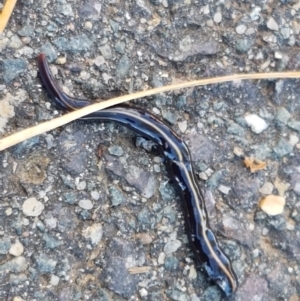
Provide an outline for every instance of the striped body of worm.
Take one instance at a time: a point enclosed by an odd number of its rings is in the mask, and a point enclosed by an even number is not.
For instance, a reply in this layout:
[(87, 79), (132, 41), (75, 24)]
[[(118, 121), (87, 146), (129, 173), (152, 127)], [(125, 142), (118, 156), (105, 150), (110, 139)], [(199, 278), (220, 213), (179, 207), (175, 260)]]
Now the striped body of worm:
[[(219, 286), (226, 296), (230, 296), (237, 288), (237, 279), (231, 265), (230, 261), (219, 246), (217, 239), (210, 228), (207, 214), (204, 199), (196, 180), (192, 165), (190, 152), (187, 146), (177, 135), (173, 130), (150, 113), (138, 108), (134, 108), (129, 106), (116, 106), (93, 113), (82, 118), (88, 120), (114, 121), (129, 128), (156, 143), (159, 151), (164, 158), (168, 166), (172, 180), (176, 182), (182, 198), (185, 218), (185, 224), (190, 245), (196, 259), (204, 268), (211, 279)], [(46, 90), (50, 96), (61, 109), (71, 111), (81, 108), (90, 104), (90, 101), (71, 97), (65, 94), (54, 79), (49, 68), (46, 58), (44, 54), (40, 54), (38, 58), (39, 75)]]

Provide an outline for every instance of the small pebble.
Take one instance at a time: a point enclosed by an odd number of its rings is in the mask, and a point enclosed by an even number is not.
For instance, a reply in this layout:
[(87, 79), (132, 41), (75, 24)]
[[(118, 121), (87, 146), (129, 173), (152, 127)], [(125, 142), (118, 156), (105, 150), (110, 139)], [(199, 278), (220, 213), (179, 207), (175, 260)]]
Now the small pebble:
[(251, 128), (251, 129), (254, 133), (258, 134), (264, 131), (268, 126), (266, 122), (262, 118), (255, 114), (249, 114), (245, 116), (245, 119), (247, 123)]
[(76, 185), (77, 190), (84, 190), (85, 189), (87, 185), (85, 181), (80, 181), (82, 182), (79, 182), (77, 186)]
[(245, 156), (244, 155), (244, 153), (242, 149), (238, 147), (234, 147), (233, 152), (236, 156), (241, 157)]
[(148, 295), (148, 291), (144, 288), (143, 288), (139, 290), (140, 296), (142, 297), (146, 297)]
[(87, 30), (91, 30), (93, 26), (92, 23), (93, 22), (88, 21), (85, 23), (85, 27)]
[(187, 121), (185, 120), (181, 122), (178, 122), (178, 126), (180, 131), (183, 133), (185, 133), (185, 132), (187, 128)]
[(222, 21), (222, 14), (220, 12), (216, 12), (218, 13), (215, 13), (214, 18), (214, 22), (218, 24), (219, 23)]
[(293, 146), (295, 146), (299, 141), (299, 140), (298, 136), (291, 134), (290, 136), (289, 143)]
[(93, 208), (93, 203), (89, 200), (87, 199), (83, 199), (85, 200), (80, 200), (78, 204), (82, 209), (89, 210)]
[(206, 181), (207, 179), (208, 181), (208, 177), (205, 172), (200, 172), (199, 174), (199, 178)]
[(270, 195), (273, 191), (274, 185), (272, 183), (268, 182), (266, 182), (259, 190), (260, 193), (266, 195)]
[(194, 265), (193, 264), (190, 268), (189, 274), (188, 277), (190, 279), (196, 279), (197, 277), (197, 272)]
[(167, 255), (163, 252), (162, 251), (159, 255), (158, 259), (158, 263), (160, 264), (164, 264), (166, 256)]
[(11, 215), (13, 211), (11, 207), (10, 207), (6, 209), (5, 212), (6, 216), (10, 216)]
[(15, 243), (10, 247), (9, 252), (11, 255), (16, 256), (16, 257), (21, 255), (22, 253), (23, 255), (24, 248), (22, 244), (18, 241), (15, 242), (17, 243)]
[(27, 216), (31, 216), (35, 217), (40, 215), (44, 209), (44, 205), (39, 201), (35, 198), (33, 197), (28, 199), (23, 203), (22, 208), (23, 214), (25, 214)]
[(50, 284), (54, 286), (57, 286), (59, 283), (60, 278), (59, 277), (55, 275), (51, 275)]
[(95, 191), (92, 191), (91, 193), (91, 197), (95, 200), (97, 200), (95, 201), (99, 200), (100, 196), (99, 192)]
[(228, 194), (230, 192), (231, 188), (223, 185), (220, 185), (218, 188), (218, 190), (224, 194)]
[(236, 32), (241, 35), (242, 35), (246, 32), (247, 28), (247, 26), (243, 24), (241, 24), (236, 27)]
[(267, 26), (270, 30), (277, 31), (279, 30), (279, 26), (278, 25), (274, 19), (273, 17), (270, 17), (267, 23)]
[(285, 198), (280, 196), (273, 195), (269, 195), (263, 198), (262, 198), (259, 204), (260, 208), (267, 214), (272, 216), (282, 214), (284, 209), (285, 202)]
[(121, 146), (113, 145), (114, 146), (110, 146), (108, 149), (109, 153), (118, 157), (122, 156), (124, 152)]

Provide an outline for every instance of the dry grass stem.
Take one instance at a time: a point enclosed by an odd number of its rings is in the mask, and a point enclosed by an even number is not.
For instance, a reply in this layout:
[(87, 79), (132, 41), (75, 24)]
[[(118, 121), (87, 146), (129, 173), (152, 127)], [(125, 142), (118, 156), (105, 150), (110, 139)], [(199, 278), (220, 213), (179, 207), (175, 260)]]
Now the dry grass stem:
[(221, 83), (239, 80), (265, 79), (292, 78), (300, 78), (300, 72), (276, 72), (272, 73), (239, 74), (219, 77), (202, 79), (193, 81), (170, 85), (126, 95), (97, 103), (88, 106), (78, 110), (53, 119), (32, 127), (20, 131), (4, 138), (0, 139), (0, 151), (10, 147), (28, 139), (54, 129), (96, 111), (100, 110), (132, 100), (164, 92), (204, 85)]

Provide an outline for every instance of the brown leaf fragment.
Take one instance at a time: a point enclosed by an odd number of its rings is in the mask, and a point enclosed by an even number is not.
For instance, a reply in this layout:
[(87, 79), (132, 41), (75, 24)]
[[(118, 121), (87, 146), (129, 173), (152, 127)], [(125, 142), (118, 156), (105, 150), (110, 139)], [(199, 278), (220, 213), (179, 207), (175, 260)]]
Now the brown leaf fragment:
[(244, 162), (245, 166), (250, 169), (250, 170), (252, 173), (266, 168), (266, 162), (258, 160), (258, 159), (253, 158), (249, 157), (245, 157)]

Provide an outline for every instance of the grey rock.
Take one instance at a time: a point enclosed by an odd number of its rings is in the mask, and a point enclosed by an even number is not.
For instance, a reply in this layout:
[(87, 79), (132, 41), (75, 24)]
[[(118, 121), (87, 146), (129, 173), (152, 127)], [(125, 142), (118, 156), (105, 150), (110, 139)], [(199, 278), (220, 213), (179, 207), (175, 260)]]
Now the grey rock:
[(8, 252), (11, 246), (11, 242), (9, 238), (7, 237), (8, 238), (4, 238), (0, 239), (0, 254), (3, 255), (8, 254)]
[(3, 79), (5, 83), (8, 83), (14, 79), (20, 74), (27, 70), (27, 61), (23, 59), (19, 58), (21, 59), (4, 59), (2, 62), (3, 75)]
[(112, 52), (109, 44), (107, 43), (99, 47), (99, 49), (103, 57), (108, 60), (112, 58)]
[(43, 236), (43, 240), (44, 240), (46, 244), (45, 246), (49, 249), (53, 249), (58, 247), (63, 244), (61, 243), (63, 242), (61, 242), (57, 240), (53, 237), (46, 233), (44, 233)]
[(67, 203), (72, 205), (76, 203), (77, 201), (76, 197), (76, 193), (74, 192), (67, 192), (63, 194), (63, 200)]
[(242, 207), (243, 208), (247, 209), (252, 208), (257, 205), (257, 200), (259, 196), (259, 180), (256, 178), (249, 178), (245, 176), (236, 179), (233, 185), (233, 188), (240, 203)]
[(53, 44), (51, 44), (47, 41), (41, 48), (41, 52), (46, 54), (47, 60), (50, 63), (56, 60), (58, 56), (57, 53), (52, 45)]
[(39, 135), (35, 137), (31, 138), (19, 143), (14, 147), (13, 148), (13, 154), (20, 158), (25, 155), (33, 151), (33, 148), (38, 145), (39, 145), (40, 141)]
[(287, 124), (289, 119), (290, 119), (291, 114), (288, 112), (286, 108), (282, 107), (281, 107), (277, 109), (276, 119), (282, 123), (286, 125)]
[(278, 157), (282, 157), (285, 156), (289, 154), (293, 151), (293, 146), (287, 141), (282, 137), (281, 137), (278, 142), (276, 146), (273, 149), (273, 150)]
[(299, 121), (292, 119), (288, 122), (288, 126), (294, 130), (297, 130), (295, 131), (300, 132), (300, 121)]
[(147, 2), (146, 2), (143, 0), (136, 0), (136, 5), (143, 14), (143, 15), (148, 16), (150, 16), (152, 14), (151, 9)]
[(172, 54), (169, 57), (169, 59), (176, 62), (180, 62), (184, 61), (189, 57), (201, 54), (202, 55), (211, 55), (215, 54), (219, 52), (219, 45), (217, 42), (213, 41), (205, 41), (202, 39), (198, 37), (193, 37), (188, 35), (183, 37), (183, 39), (179, 41), (179, 43), (178, 47), (173, 48), (177, 50)]
[(167, 256), (165, 260), (164, 265), (165, 269), (169, 271), (174, 271), (178, 269), (179, 267), (179, 260), (175, 257), (171, 256)]
[(164, 248), (164, 252), (168, 255), (169, 255), (177, 251), (177, 249), (181, 247), (181, 242), (178, 240), (170, 240), (165, 244)]
[[(69, 188), (74, 189), (76, 188), (74, 181), (75, 180), (68, 175), (68, 176), (63, 175), (65, 174), (61, 174), (59, 175), (62, 180), (64, 184), (65, 185)], [(67, 196), (66, 199), (68, 198), (68, 200), (73, 197), (69, 196)]]
[(80, 131), (73, 132), (75, 133), (70, 133), (65, 129), (61, 134), (58, 141), (58, 151), (64, 160), (62, 160), (63, 168), (67, 171), (75, 175), (82, 173), (84, 171), (87, 164), (87, 152), (84, 146), (86, 140), (90, 138)]
[(0, 272), (6, 272), (20, 273), (26, 271), (28, 266), (28, 261), (22, 256), (18, 256), (20, 257), (16, 257), (0, 265)]
[(185, 107), (187, 103), (187, 96), (185, 95), (182, 95), (178, 96), (175, 100), (175, 105), (177, 109), (181, 109)]
[(203, 135), (196, 134), (190, 134), (186, 136), (186, 141), (189, 147), (193, 162), (194, 161), (201, 161), (207, 163), (205, 164), (209, 164), (216, 149), (216, 148), (215, 144)]
[(110, 146), (108, 149), (109, 153), (111, 154), (119, 157), (123, 155), (124, 153), (123, 148), (121, 146), (113, 145), (114, 146)]
[(241, 126), (236, 123), (232, 122), (228, 128), (227, 127), (227, 132), (231, 134), (240, 136), (244, 136), (244, 130)]
[(115, 46), (116, 53), (117, 52), (121, 54), (124, 54), (125, 53), (126, 43), (122, 41), (118, 41)]
[(23, 37), (27, 36), (29, 37), (33, 36), (34, 31), (34, 27), (31, 25), (27, 24), (21, 28), (18, 32), (19, 35)]
[(9, 279), (9, 283), (16, 286), (17, 285), (21, 284), (21, 283), (26, 281), (28, 280), (27, 276), (23, 273), (22, 273), (18, 275), (10, 274)]
[(172, 125), (173, 125), (177, 122), (177, 118), (178, 119), (176, 115), (169, 111), (164, 111), (163, 110), (162, 115), (164, 119), (165, 120)]
[(112, 186), (108, 188), (110, 189), (109, 190), (110, 196), (112, 206), (117, 206), (124, 202), (126, 202), (126, 199), (123, 193), (118, 189)]
[(220, 185), (219, 184), (221, 180), (223, 177), (224, 170), (218, 170), (220, 171), (216, 171), (210, 178), (207, 182), (209, 188), (215, 188)]
[(47, 274), (47, 273), (51, 273), (54, 271), (57, 264), (57, 261), (53, 259), (52, 259), (45, 254), (39, 254), (41, 255), (36, 255), (35, 258), (39, 272)]
[(131, 66), (131, 62), (127, 55), (123, 55), (125, 56), (122, 56), (117, 65), (116, 72), (116, 76), (123, 78), (127, 76), (130, 70)]
[(180, 291), (176, 289), (168, 289), (166, 292), (168, 296), (171, 300), (178, 301), (188, 301), (189, 299), (187, 295)]
[(138, 258), (141, 254), (138, 247), (133, 243), (127, 240), (119, 238), (113, 238), (108, 245), (104, 256), (104, 260), (105, 264), (101, 277), (106, 285), (108, 289), (128, 300), (134, 293), (137, 288), (139, 276), (128, 273), (128, 268), (138, 265), (134, 258)]
[(236, 46), (235, 46), (237, 51), (241, 53), (245, 53), (249, 51), (251, 48), (253, 44), (252, 40), (251, 40), (244, 38), (242, 39), (238, 39), (236, 42)]
[(137, 217), (139, 221), (144, 225), (141, 225), (145, 228), (147, 228), (147, 225), (150, 225), (150, 228), (154, 228), (153, 227), (156, 221), (154, 214), (146, 207), (143, 207), (139, 213), (138, 213)]
[(201, 297), (202, 300), (204, 301), (208, 301), (213, 300), (218, 301), (222, 298), (220, 289), (216, 286), (211, 286), (206, 289)]
[(61, 37), (57, 38), (52, 41), (54, 45), (58, 48), (59, 51), (64, 52), (70, 52), (75, 54), (81, 52), (88, 51), (93, 43), (93, 38), (88, 37), (84, 34), (73, 37), (69, 38), (69, 39), (65, 37)]
[(74, 14), (71, 4), (64, 3), (60, 3), (59, 5), (58, 3), (58, 9), (62, 15), (72, 17), (74, 17)]
[(119, 22), (113, 21), (115, 20), (110, 20), (109, 22), (112, 28), (114, 33), (117, 33), (119, 29)]
[(177, 194), (176, 193), (175, 186), (169, 182), (167, 183), (161, 183), (159, 187), (159, 191), (161, 196), (164, 202), (165, 201), (173, 201), (176, 197)]
[(276, 215), (278, 216), (268, 217), (266, 220), (268, 225), (272, 227), (277, 230), (284, 230), (286, 227), (286, 222), (285, 218), (281, 215)]

